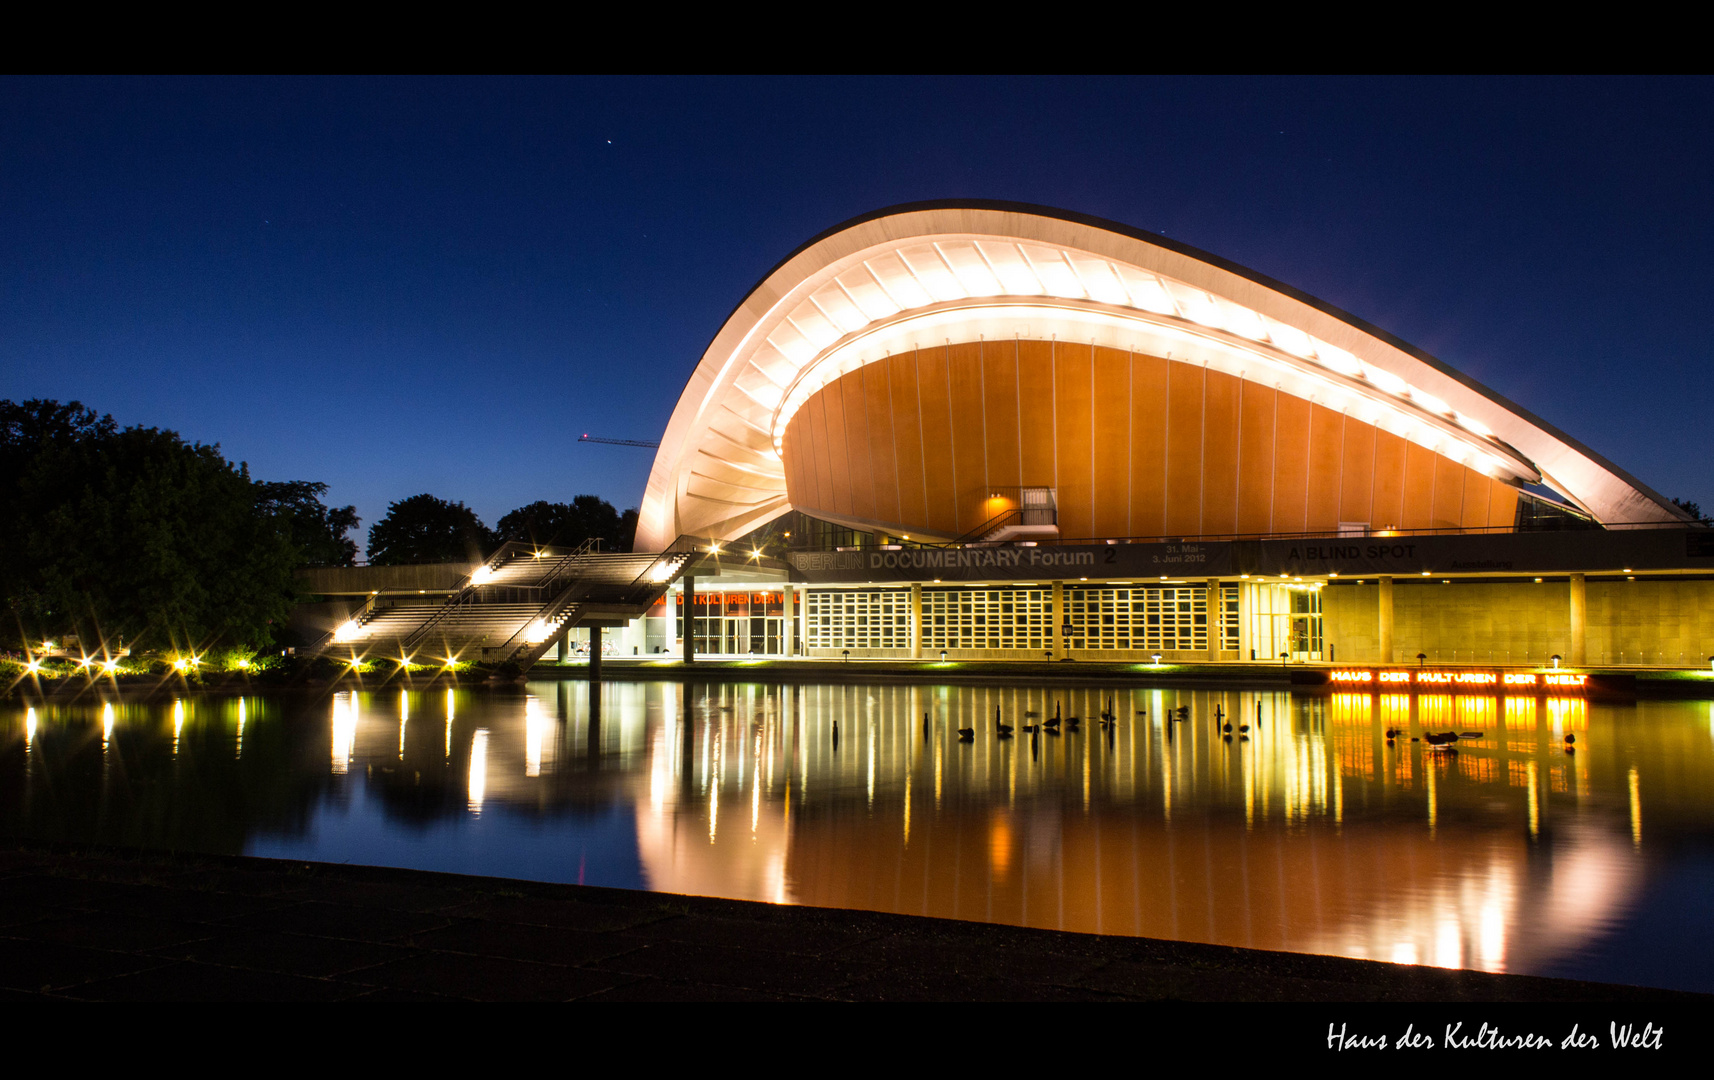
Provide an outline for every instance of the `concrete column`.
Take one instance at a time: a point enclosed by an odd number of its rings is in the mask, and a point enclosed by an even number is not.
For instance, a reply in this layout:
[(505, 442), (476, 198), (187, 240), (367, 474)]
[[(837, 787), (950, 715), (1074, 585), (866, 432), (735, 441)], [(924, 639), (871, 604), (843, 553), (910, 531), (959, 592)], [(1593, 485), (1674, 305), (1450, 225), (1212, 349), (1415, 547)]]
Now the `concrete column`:
[(1239, 609), (1238, 613), (1239, 629), (1239, 646), (1240, 658), (1249, 658), (1254, 647), (1255, 637), (1252, 624), (1255, 613), (1255, 588), (1253, 583), (1241, 580), (1239, 584)]
[(1574, 573), (1570, 575), (1569, 605), (1570, 643), (1567, 663), (1574, 668), (1584, 666), (1586, 662), (1586, 574)]
[(1393, 577), (1384, 576), (1378, 579), (1379, 588), (1378, 609), (1378, 663), (1390, 665), (1393, 661), (1393, 634), (1394, 624)]
[(590, 626), (589, 631), (589, 677), (592, 683), (600, 680), (601, 675), (602, 641), (603, 632), (601, 626)]
[(1206, 584), (1207, 636), (1207, 660), (1211, 662), (1217, 660), (1220, 647), (1222, 613), (1220, 606), (1220, 583), (1218, 579), (1209, 579)]
[(684, 663), (689, 664), (695, 661), (694, 630), (695, 625), (694, 604), (694, 595), (695, 583), (693, 577), (687, 575), (682, 578), (684, 588), (681, 624)]
[(1066, 610), (1064, 602), (1062, 581), (1053, 581), (1052, 585), (1051, 600), (1051, 614), (1048, 641), (1048, 647), (1057, 657), (1067, 647), (1061, 639), (1060, 630)]
[(807, 655), (808, 617), (808, 607), (809, 585), (797, 585), (796, 590), (796, 611), (793, 632), (793, 655)]
[(922, 659), (922, 588), (920, 583), (912, 583), (910, 590), (910, 607), (911, 659)]
[(563, 664), (569, 660), (571, 651), (570, 640), (570, 629), (569, 624), (559, 637), (557, 648), (557, 661)]
[(667, 591), (665, 624), (663, 630), (665, 650), (669, 653), (674, 639), (680, 637), (680, 620), (679, 607), (680, 587), (676, 584)]

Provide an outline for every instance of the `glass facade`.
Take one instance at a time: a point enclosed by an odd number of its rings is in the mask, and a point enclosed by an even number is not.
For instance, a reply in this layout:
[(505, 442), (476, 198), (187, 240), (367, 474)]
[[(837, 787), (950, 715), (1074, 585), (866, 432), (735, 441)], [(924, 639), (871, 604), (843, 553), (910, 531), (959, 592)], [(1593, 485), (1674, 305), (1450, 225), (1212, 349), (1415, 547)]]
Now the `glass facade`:
[(1122, 586), (1066, 590), (1066, 621), (1073, 627), (1068, 643), (1070, 648), (1109, 651), (1137, 650), (1165, 653), (1208, 650), (1237, 651), (1240, 640), (1238, 587), (1221, 585), (1216, 596), (1214, 612), (1209, 611), (1209, 591), (1202, 582), (1164, 586)]
[[(695, 592), (691, 625), (696, 653), (704, 655), (782, 655), (791, 647), (786, 633), (784, 594), (778, 591), (699, 591)], [(684, 607), (682, 593), (676, 601), (682, 619)]]
[(1044, 650), (1052, 613), (1052, 590), (1048, 586), (1021, 589), (924, 589), (922, 647), (926, 652), (947, 649), (1003, 649)]
[(805, 646), (810, 649), (869, 649), (910, 650), (910, 593), (908, 589), (820, 590), (808, 593), (804, 621)]

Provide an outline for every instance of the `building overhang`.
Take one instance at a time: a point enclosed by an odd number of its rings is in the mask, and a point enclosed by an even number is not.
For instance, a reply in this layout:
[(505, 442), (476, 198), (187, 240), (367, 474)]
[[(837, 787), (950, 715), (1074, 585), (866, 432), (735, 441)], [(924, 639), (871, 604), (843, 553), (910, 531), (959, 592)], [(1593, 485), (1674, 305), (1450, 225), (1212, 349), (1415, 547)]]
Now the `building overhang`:
[(829, 382), (894, 353), (950, 342), (1023, 338), (1101, 344), (1214, 368), (1347, 413), (1509, 483), (1547, 485), (1604, 524), (1686, 520), (1675, 506), (1584, 446), (1423, 352), (1321, 301), (1218, 257), (1116, 224), (1047, 208), (998, 203), (934, 204), (895, 207), (837, 226), (793, 253), (755, 287), (719, 330), (689, 380), (664, 434), (641, 506), (637, 542), (640, 549), (662, 549), (683, 534), (732, 539), (789, 509), (781, 450), (785, 429), (797, 411)]

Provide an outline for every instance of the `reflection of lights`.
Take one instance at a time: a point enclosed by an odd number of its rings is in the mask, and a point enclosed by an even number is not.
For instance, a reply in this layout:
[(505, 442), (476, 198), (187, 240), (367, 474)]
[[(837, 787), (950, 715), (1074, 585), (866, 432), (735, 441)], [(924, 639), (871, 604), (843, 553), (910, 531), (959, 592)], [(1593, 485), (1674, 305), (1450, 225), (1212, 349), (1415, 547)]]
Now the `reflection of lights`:
[(449, 688), (445, 693), (445, 709), (446, 715), (445, 738), (445, 748), (444, 753), (446, 758), (450, 760), (450, 752), (453, 724), (455, 713), (453, 691)]
[(1478, 947), (1480, 967), (1488, 971), (1501, 971), (1505, 969), (1506, 919), (1505, 910), (1497, 897), (1490, 896), (1482, 905), (1479, 916)]
[(1462, 955), (1461, 937), (1459, 924), (1455, 915), (1442, 915), (1437, 924), (1434, 961), (1434, 966), (1446, 968), (1459, 968)]
[(237, 718), (236, 757), (241, 758), (242, 754), (242, 743), (246, 718), (246, 710), (244, 698), (239, 698), (237, 705)]
[(1011, 859), (1013, 839), (1009, 823), (1006, 819), (997, 817), (990, 826), (989, 837), (989, 857), (991, 878), (996, 881), (1004, 880), (1008, 872)]
[(1641, 815), (1639, 776), (1637, 768), (1633, 767), (1629, 770), (1628, 779), (1628, 785), (1630, 805), (1630, 815), (1633, 845), (1639, 848), (1641, 843)]
[(180, 739), (185, 718), (185, 708), (182, 700), (175, 700), (173, 710), (173, 753), (177, 755)]
[(1527, 783), (1528, 817), (1529, 832), (1532, 839), (1538, 837), (1540, 826), (1540, 806), (1538, 769), (1536, 761), (1530, 760), (1527, 766)]
[(30, 749), (37, 727), (37, 720), (36, 711), (33, 707), (29, 707), (26, 712), (25, 735), (26, 749)]
[(475, 733), (472, 741), (468, 777), (468, 806), (471, 813), (476, 814), (480, 813), (485, 794), (486, 750), (488, 732), (487, 728), (479, 728)]
[(106, 750), (114, 729), (115, 716), (112, 704), (108, 702), (103, 704), (103, 716), (102, 720), (103, 734), (103, 749)]
[(346, 774), (353, 753), (357, 723), (357, 708), (355, 695), (349, 692), (335, 694), (333, 700), (331, 758), (331, 765), (333, 774)]
[(530, 695), (525, 702), (525, 776), (530, 777), (539, 777), (541, 770), (542, 748), (547, 726), (547, 720), (543, 714), (539, 699)]

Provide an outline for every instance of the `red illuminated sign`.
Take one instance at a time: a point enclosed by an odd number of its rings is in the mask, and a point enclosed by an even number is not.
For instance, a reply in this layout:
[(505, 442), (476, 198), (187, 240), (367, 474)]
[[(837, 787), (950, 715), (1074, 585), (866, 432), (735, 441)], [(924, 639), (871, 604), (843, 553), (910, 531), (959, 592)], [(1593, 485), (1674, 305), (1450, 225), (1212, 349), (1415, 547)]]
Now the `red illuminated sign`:
[(1528, 692), (1575, 693), (1586, 689), (1588, 676), (1584, 674), (1474, 671), (1354, 669), (1336, 669), (1329, 672), (1329, 681), (1336, 686), (1371, 687), (1402, 690), (1483, 691), (1499, 689)]

